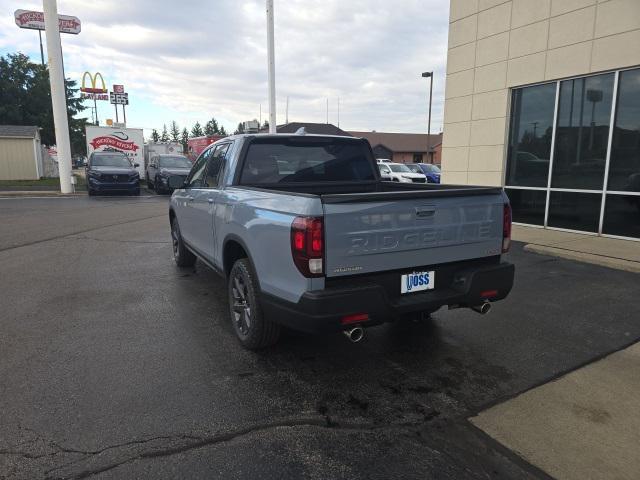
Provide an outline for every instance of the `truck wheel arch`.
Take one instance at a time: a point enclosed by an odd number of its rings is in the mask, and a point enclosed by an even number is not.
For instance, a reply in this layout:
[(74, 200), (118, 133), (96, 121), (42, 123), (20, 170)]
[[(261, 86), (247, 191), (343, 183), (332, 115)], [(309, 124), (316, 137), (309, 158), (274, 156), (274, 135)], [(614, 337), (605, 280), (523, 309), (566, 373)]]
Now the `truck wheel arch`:
[(224, 273), (228, 277), (236, 261), (242, 258), (247, 258), (256, 275), (259, 284), (260, 281), (255, 268), (255, 264), (246, 245), (242, 239), (235, 235), (229, 235), (225, 240), (223, 246), (223, 253), (222, 260)]

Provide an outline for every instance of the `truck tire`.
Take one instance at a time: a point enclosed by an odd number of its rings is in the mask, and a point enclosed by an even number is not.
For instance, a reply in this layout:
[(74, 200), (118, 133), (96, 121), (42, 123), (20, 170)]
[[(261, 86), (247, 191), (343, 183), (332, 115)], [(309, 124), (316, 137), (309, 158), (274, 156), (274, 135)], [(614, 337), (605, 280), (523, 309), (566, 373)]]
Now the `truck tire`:
[(171, 221), (171, 231), (173, 251), (175, 263), (179, 267), (193, 267), (197, 259), (195, 255), (190, 251), (186, 247), (181, 236), (177, 218), (173, 217)]
[(228, 295), (231, 321), (236, 335), (242, 346), (250, 350), (258, 350), (272, 345), (278, 340), (280, 333), (280, 326), (265, 317), (261, 309), (259, 298), (259, 287), (252, 266), (247, 258), (243, 258), (236, 261), (230, 273), (228, 280)]

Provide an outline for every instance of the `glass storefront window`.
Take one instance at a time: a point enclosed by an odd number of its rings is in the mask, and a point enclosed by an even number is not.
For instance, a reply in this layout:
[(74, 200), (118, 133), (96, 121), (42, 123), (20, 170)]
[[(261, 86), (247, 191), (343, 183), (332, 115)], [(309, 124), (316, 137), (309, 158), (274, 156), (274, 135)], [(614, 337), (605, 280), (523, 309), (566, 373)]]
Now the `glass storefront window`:
[(599, 218), (602, 194), (586, 193), (563, 192), (551, 191), (550, 195), (548, 221), (548, 226), (590, 232), (597, 232), (599, 227)]
[(609, 168), (608, 190), (615, 191), (623, 191), (640, 192), (640, 69), (621, 72), (619, 76), (618, 94)]
[(608, 194), (606, 200), (604, 216), (603, 233), (613, 235), (629, 237), (640, 238), (640, 196)]
[(546, 198), (546, 191), (541, 190), (513, 189), (505, 188), (506, 192), (509, 198), (512, 209), (512, 218), (513, 222), (520, 223), (538, 225), (544, 225)]
[(514, 89), (512, 93), (509, 140), (505, 184), (505, 190), (511, 201), (514, 222), (640, 239), (640, 68), (595, 75)]
[(602, 190), (606, 159), (614, 81), (615, 75), (612, 73), (564, 81), (560, 82), (560, 94), (551, 187), (560, 188)]
[(547, 187), (548, 173), (551, 145), (556, 88), (556, 83), (551, 83), (514, 90), (512, 96), (512, 110), (510, 126), (506, 184), (516, 186)]
[(611, 117), (611, 103), (613, 99), (613, 83), (615, 76), (611, 73), (560, 82), (560, 98), (558, 102), (558, 121), (556, 127), (556, 145), (553, 160), (553, 171), (551, 175), (551, 188), (573, 188), (587, 190), (602, 190), (609, 135), (609, 125)]

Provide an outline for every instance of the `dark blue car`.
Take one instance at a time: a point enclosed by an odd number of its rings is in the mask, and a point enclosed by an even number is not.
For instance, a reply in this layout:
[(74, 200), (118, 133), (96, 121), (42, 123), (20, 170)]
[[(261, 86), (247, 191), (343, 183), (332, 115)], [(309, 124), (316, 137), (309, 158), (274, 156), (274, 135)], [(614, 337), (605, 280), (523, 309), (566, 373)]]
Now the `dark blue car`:
[(412, 172), (419, 173), (423, 173), (427, 178), (427, 183), (440, 183), (441, 171), (437, 165), (421, 163), (417, 163), (413, 164), (407, 164), (407, 166)]
[(132, 195), (139, 195), (140, 191), (140, 181), (139, 174), (137, 170), (138, 164), (132, 164), (125, 154), (117, 151), (103, 151), (99, 152), (93, 152), (90, 156), (86, 169), (86, 174), (88, 193), (91, 196), (98, 193), (113, 192), (126, 193)]

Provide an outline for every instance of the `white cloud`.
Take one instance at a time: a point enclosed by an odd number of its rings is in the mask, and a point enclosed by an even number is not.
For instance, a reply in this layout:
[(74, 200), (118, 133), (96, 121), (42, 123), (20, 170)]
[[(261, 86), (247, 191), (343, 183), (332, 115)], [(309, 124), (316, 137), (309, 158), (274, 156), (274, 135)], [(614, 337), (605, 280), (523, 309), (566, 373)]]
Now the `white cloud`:
[[(58, 0), (59, 13), (78, 16), (82, 21), (82, 33), (77, 36), (65, 35), (63, 39), (67, 75), (78, 79), (85, 70), (102, 72), (109, 83), (125, 83), (132, 100), (129, 110), (147, 126), (159, 128), (173, 119), (184, 125), (215, 116), (232, 130), (238, 122), (258, 116), (258, 105), (262, 104), (263, 120), (267, 115), (265, 4), (263, 0), (218, 1), (212, 2), (135, 0), (127, 3), (112, 1)], [(448, 19), (448, 0), (399, 0), (395, 2), (376, 0), (275, 0), (276, 74), (278, 121), (283, 123), (285, 98), (290, 97), (289, 121), (325, 121), (326, 96), (330, 98), (330, 121), (336, 123), (337, 97), (341, 101), (340, 122), (341, 128), (386, 131), (425, 131), (428, 84), (419, 74), (426, 70), (435, 70), (432, 132), (441, 126)], [(36, 32), (19, 31), (7, 13), (19, 8), (42, 10), (42, 3), (13, 0), (0, 0), (0, 54), (19, 50), (37, 53)], [(167, 112), (167, 118), (157, 118), (156, 111)], [(145, 106), (137, 108), (135, 99)]]

